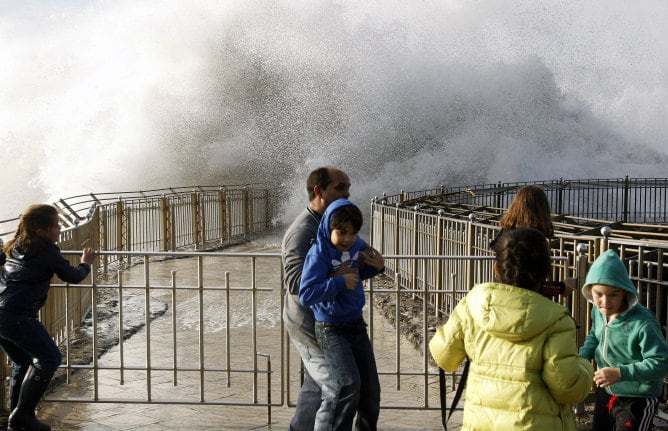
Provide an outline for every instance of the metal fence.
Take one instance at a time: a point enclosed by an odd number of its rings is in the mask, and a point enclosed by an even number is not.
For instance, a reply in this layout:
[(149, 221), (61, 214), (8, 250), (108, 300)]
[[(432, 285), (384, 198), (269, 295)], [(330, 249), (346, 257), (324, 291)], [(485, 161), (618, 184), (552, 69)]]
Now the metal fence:
[[(134, 265), (102, 277), (95, 274), (83, 285), (52, 284), (52, 292), (65, 298), (66, 303), (81, 291), (89, 292), (90, 313), (80, 328), (71, 320), (62, 337), (63, 364), (55, 377), (60, 383), (46, 399), (53, 402), (174, 404), (194, 404), (244, 406), (265, 409), (269, 424), (273, 407), (295, 404), (301, 382), (301, 361), (282, 326), (283, 276), (279, 252), (215, 252), (130, 252)], [(393, 279), (373, 279), (366, 284), (367, 300), (365, 319), (370, 323), (369, 332), (376, 356), (383, 393), (382, 409), (436, 410), (440, 408), (436, 370), (424, 342), (431, 337), (433, 327), (442, 322), (433, 304), (451, 309), (468, 290), (467, 282), (488, 281), (491, 256), (441, 255), (399, 255), (387, 253), (387, 266), (401, 264), (403, 276)], [(569, 260), (555, 259), (555, 268), (567, 268), (575, 275), (583, 274), (590, 259), (589, 251), (611, 246), (620, 247), (625, 258), (645, 256), (651, 251), (644, 244), (614, 243), (598, 237), (587, 251), (581, 247), (572, 269)], [(649, 307), (656, 309), (665, 284), (649, 277), (652, 268), (632, 274), (635, 281), (642, 280), (641, 296)], [(580, 314), (580, 322), (586, 322), (589, 309), (577, 292), (571, 297), (559, 299)], [(436, 267), (447, 268), (448, 278), (437, 285), (433, 284)], [(406, 316), (406, 304), (412, 304)], [(464, 239), (461, 246), (470, 247)]]
[[(59, 246), (63, 250), (79, 250), (85, 247), (108, 251), (164, 251), (213, 249), (247, 240), (271, 230), (271, 204), (268, 189), (247, 185), (243, 186), (205, 187), (186, 187), (133, 192), (95, 194), (75, 196), (55, 202), (63, 226)], [(90, 308), (89, 293), (80, 291), (66, 298), (54, 292), (42, 313), (42, 320), (57, 340), (61, 340), (66, 327), (66, 315), (70, 322), (81, 322)], [(98, 266), (99, 270), (105, 274), (117, 268), (132, 264), (132, 253), (102, 254)], [(19, 219), (1, 221), (5, 236), (12, 234)], [(72, 257), (72, 263), (78, 263), (76, 257)]]
[[(66, 227), (60, 245), (64, 251), (90, 246), (104, 250), (91, 279), (78, 287), (55, 284), (41, 316), (66, 351), (59, 377), (67, 382), (65, 394), (51, 396), (52, 401), (228, 404), (266, 407), (270, 422), (271, 407), (294, 402), (300, 381), (300, 359), (287, 341), (281, 320), (282, 270), (278, 253), (227, 253), (203, 250), (249, 238), (269, 229), (271, 213), (265, 189), (200, 190), (169, 194), (153, 193), (116, 199), (85, 197), (58, 205)], [(404, 193), (375, 200), (371, 205), (370, 243), (384, 254), (389, 281), (367, 283), (368, 303), (379, 306), (366, 308), (372, 342), (379, 358), (384, 408), (439, 409), (438, 394), (433, 390), (437, 378), (424, 341), (474, 284), (492, 279), (491, 252), (488, 245), (498, 231), (498, 218), (522, 183)], [(558, 232), (552, 242), (553, 278), (583, 277), (589, 264), (604, 250), (614, 247), (627, 264), (631, 278), (638, 287), (642, 303), (655, 312), (660, 321), (666, 325), (666, 255), (668, 248), (661, 225), (641, 225), (641, 219), (665, 223), (665, 180), (647, 180), (645, 193), (637, 180), (560, 181), (543, 184), (554, 208), (574, 210), (569, 214), (554, 214)], [(588, 331), (589, 308), (577, 290), (573, 295), (555, 299), (569, 307), (581, 326), (578, 343)], [(392, 337), (373, 329), (390, 321)], [(409, 320), (399, 309), (408, 302), (413, 308)], [(77, 384), (76, 374), (92, 377)], [(601, 227), (614, 228), (603, 236)]]
[[(134, 264), (133, 260), (138, 258), (132, 251), (205, 250), (246, 241), (271, 230), (271, 205), (268, 189), (248, 185), (241, 186), (179, 188), (132, 192), (82, 195), (60, 200), (55, 202), (63, 228), (58, 245), (63, 250), (81, 250), (84, 246), (117, 253), (102, 253), (96, 267), (100, 274), (107, 274)], [(71, 290), (55, 289), (49, 295), (49, 299), (40, 313), (41, 320), (59, 344), (68, 340), (70, 331), (84, 320), (95, 303), (92, 289), (71, 288)], [(18, 219), (0, 221), (0, 236), (8, 237), (16, 227)], [(78, 264), (78, 256), (70, 255), (72, 264)]]
[[(402, 208), (403, 201), (392, 198), (373, 201), (371, 209), (371, 242), (384, 256), (405, 255), (416, 257), (411, 260), (386, 259), (386, 271), (398, 284), (398, 289), (425, 303), (423, 308), (432, 310), (424, 315), (425, 322), (441, 322), (440, 318), (449, 315), (457, 304), (474, 285), (494, 279), (490, 241), (499, 233), (498, 218), (486, 207), (467, 207), (465, 212), (455, 212), (456, 217), (449, 217), (449, 211), (435, 211), (433, 205), (425, 213), (416, 201), (425, 199), (426, 194)], [(580, 346), (591, 329), (591, 305), (583, 297), (580, 290), (590, 264), (606, 249), (615, 249), (625, 263), (631, 279), (638, 289), (639, 302), (654, 312), (664, 331), (664, 337), (668, 332), (668, 243), (665, 239), (664, 228), (656, 225), (629, 224), (588, 219), (586, 229), (579, 229), (577, 224), (557, 223), (557, 231), (551, 242), (553, 260), (551, 278), (557, 280), (574, 277), (578, 288), (568, 296), (559, 296), (554, 299), (567, 307), (578, 324), (576, 341)], [(448, 259), (430, 259), (429, 256), (444, 256)], [(668, 379), (663, 396), (668, 395)], [(394, 206), (386, 204), (395, 200)]]
[[(279, 252), (128, 252), (135, 264), (104, 276), (93, 271), (91, 278), (81, 285), (52, 284), (51, 293), (64, 298), (66, 303), (81, 291), (88, 292), (90, 313), (81, 327), (71, 320), (62, 337), (63, 363), (55, 377), (59, 384), (45, 399), (54, 402), (175, 404), (239, 405), (266, 408), (267, 423), (271, 422), (271, 408), (295, 403), (302, 381), (301, 358), (286, 336), (281, 319), (284, 290), (281, 258)], [(417, 327), (401, 319), (397, 308), (393, 324), (388, 322), (388, 316), (369, 306), (365, 311), (370, 336), (376, 353), (383, 390), (383, 409), (435, 410), (440, 409), (436, 371), (424, 347), (405, 342), (407, 329), (423, 339), (428, 336), (429, 309), (416, 309), (414, 317), (425, 323)], [(403, 293), (394, 282), (375, 280), (367, 281), (368, 303), (390, 302), (396, 304), (403, 300)], [(416, 260), (411, 256), (389, 256), (396, 260)], [(65, 254), (74, 257), (79, 253), (71, 251)], [(101, 252), (109, 257), (117, 252)]]
[[(237, 186), (202, 186), (82, 195), (61, 199), (53, 203), (58, 209), (64, 235), (61, 241), (61, 248), (79, 249), (83, 245), (111, 251), (127, 250), (158, 251), (211, 248), (250, 238), (271, 228), (271, 203), (268, 188), (256, 185), (241, 185)], [(8, 239), (18, 224), (18, 218), (0, 221), (0, 236)], [(67, 243), (72, 238), (80, 243)]]
[[(458, 259), (446, 260), (426, 259), (420, 264), (418, 260), (426, 256), (493, 257), (489, 244), (499, 231), (497, 219), (478, 222), (475, 211), (470, 211), (467, 217), (452, 218), (445, 212), (435, 214), (422, 212), (419, 207), (405, 207), (374, 201), (371, 210), (371, 243), (384, 255), (409, 255), (419, 259), (400, 261), (389, 259), (386, 263), (387, 272), (407, 291), (425, 292), (427, 300), (433, 306), (436, 315), (448, 315), (460, 299), (476, 284), (494, 279), (492, 262), (478, 263), (472, 259)], [(568, 277), (578, 277), (581, 284), (589, 264), (601, 253), (609, 248), (615, 249), (626, 264), (631, 278), (638, 288), (641, 303), (651, 309), (665, 328), (668, 311), (668, 275), (666, 271), (668, 248), (668, 241), (661, 239), (638, 239), (628, 238), (630, 231), (623, 229), (627, 225), (603, 222), (602, 226), (595, 228), (588, 227), (584, 232), (557, 231), (551, 242), (553, 261), (551, 278), (555, 280), (562, 280)], [(582, 341), (589, 328), (589, 307), (577, 290), (573, 295), (556, 298), (560, 302), (570, 308), (572, 315), (582, 323), (578, 335), (578, 341)], [(641, 236), (657, 236), (651, 232), (658, 226), (635, 224), (632, 233)], [(619, 230), (611, 229), (608, 225), (619, 226)]]
[(490, 210), (489, 216), (499, 215), (512, 201), (518, 188), (531, 184), (540, 185), (545, 190), (552, 210), (556, 215), (565, 216), (579, 224), (587, 224), (588, 219), (627, 223), (668, 224), (668, 178), (633, 178), (625, 177), (609, 179), (565, 179), (525, 182), (513, 182), (453, 187), (442, 187), (420, 191), (404, 192), (391, 196), (382, 196), (376, 200), (380, 203), (392, 206), (410, 206), (424, 202), (433, 202), (433, 208), (444, 207), (453, 215), (458, 208), (486, 208)]

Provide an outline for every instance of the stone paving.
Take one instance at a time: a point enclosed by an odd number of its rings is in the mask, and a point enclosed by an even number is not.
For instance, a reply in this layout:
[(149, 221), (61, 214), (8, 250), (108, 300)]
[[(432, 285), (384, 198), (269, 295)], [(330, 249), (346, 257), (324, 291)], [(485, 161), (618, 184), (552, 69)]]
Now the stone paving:
[[(155, 371), (151, 373), (152, 400), (161, 399), (159, 404), (146, 404), (146, 371), (132, 371), (132, 367), (145, 365), (147, 347), (144, 331), (140, 331), (123, 343), (124, 383), (119, 385), (119, 346), (112, 347), (100, 360), (98, 395), (103, 400), (120, 398), (134, 402), (72, 402), (54, 401), (42, 402), (37, 416), (51, 424), (53, 431), (95, 430), (100, 431), (125, 430), (286, 430), (295, 408), (284, 405), (272, 407), (269, 424), (267, 406), (204, 405), (197, 402), (200, 389), (200, 382), (198, 373), (178, 372), (178, 386), (173, 385), (171, 372)], [(382, 408), (378, 428), (386, 431), (433, 430), (442, 429), (439, 410)], [(385, 406), (419, 406), (423, 396), (424, 379), (422, 375), (401, 377), (400, 390), (396, 388), (396, 377), (384, 374), (381, 378), (382, 390), (382, 401)], [(393, 370), (396, 359), (396, 330), (380, 313), (374, 313), (374, 344), (379, 370)], [(157, 368), (171, 365), (171, 333), (172, 307), (166, 313), (151, 323), (151, 366)], [(70, 383), (57, 385), (48, 395), (48, 399), (91, 398), (92, 370), (80, 370), (72, 374)], [(249, 379), (243, 376), (235, 377), (235, 384), (232, 388), (226, 387), (225, 378), (212, 373), (205, 376), (205, 399), (212, 402), (236, 402), (239, 398), (239, 380)], [(215, 327), (206, 333), (205, 347), (208, 358), (224, 358), (226, 348), (221, 333)], [(408, 341), (401, 339), (401, 370), (420, 370), (422, 356)], [(281, 341), (276, 335), (276, 331), (266, 334), (258, 330), (258, 350), (270, 353), (274, 359), (279, 357)], [(237, 357), (248, 357), (241, 349), (249, 349), (250, 326), (234, 327), (230, 338), (246, 340), (244, 344), (232, 345)], [(192, 332), (179, 338), (179, 352), (196, 351), (198, 338)], [(192, 323), (186, 318), (194, 312), (179, 304), (177, 325), (192, 331)], [(438, 406), (438, 380), (434, 377), (428, 380), (431, 406)], [(290, 403), (296, 399), (298, 384), (297, 377), (294, 372), (291, 376)], [(450, 430), (460, 430), (461, 413), (457, 411), (448, 423)], [(179, 353), (179, 367), (188, 366), (194, 355)], [(261, 375), (259, 388), (260, 400), (266, 400), (264, 379)], [(165, 265), (188, 272), (181, 268), (183, 259)], [(207, 297), (204, 305), (217, 302), (219, 298)], [(280, 404), (280, 394), (274, 394), (271, 402)], [(181, 403), (161, 403), (170, 399), (186, 400)], [(152, 263), (152, 275), (160, 270)], [(256, 300), (261, 303), (268, 300), (261, 295)], [(297, 358), (296, 350), (291, 349), (292, 358)], [(261, 316), (260, 319), (271, 320), (272, 316)], [(207, 363), (207, 369), (215, 364)], [(188, 303), (181, 298), (180, 304)], [(281, 361), (275, 360), (275, 367)]]
[[(198, 372), (178, 372), (178, 386), (171, 371), (159, 371), (160, 367), (170, 368), (172, 359), (172, 308), (151, 323), (151, 365), (156, 370), (151, 373), (151, 396), (157, 403), (146, 403), (146, 372), (131, 369), (145, 365), (147, 348), (145, 330), (141, 330), (123, 343), (124, 374), (119, 374), (119, 346), (115, 346), (100, 358), (98, 396), (106, 402), (91, 402), (59, 401), (63, 399), (92, 398), (92, 370), (80, 370), (72, 374), (69, 383), (61, 383), (48, 394), (48, 398), (59, 400), (42, 402), (37, 415), (52, 425), (52, 431), (193, 430), (245, 431), (250, 430), (286, 430), (295, 408), (287, 406), (288, 402), (293, 403), (297, 393), (298, 383), (296, 373), (291, 374), (289, 396), (281, 405), (272, 407), (270, 419), (266, 406), (253, 406), (223, 405), (226, 401), (234, 405), (240, 398), (248, 400), (249, 377), (243, 375), (234, 377), (235, 385), (229, 386), (225, 377), (212, 372), (205, 375), (203, 389)], [(442, 429), (439, 410), (431, 410), (387, 408), (389, 406), (418, 406), (422, 403), (425, 382), (422, 375), (401, 377), (398, 389), (396, 376), (381, 374), (382, 406), (379, 424), (380, 431), (434, 431)], [(396, 359), (396, 330), (379, 312), (374, 312), (374, 347), (380, 372), (394, 370)], [(194, 310), (187, 308), (188, 301), (181, 301), (177, 311), (177, 325), (183, 330), (178, 340), (179, 350), (179, 367), (187, 367), (192, 359), (199, 339), (192, 331), (193, 322), (188, 320)], [(216, 326), (219, 322), (208, 322), (205, 344), (207, 357), (221, 361), (226, 355), (226, 345)], [(404, 337), (400, 337), (401, 371), (421, 369), (422, 355)], [(274, 330), (268, 333), (258, 331), (257, 344), (274, 358), (280, 357), (281, 341)], [(237, 357), (249, 357), (240, 350), (249, 349), (250, 329), (248, 325), (236, 325), (229, 338), (246, 341), (232, 346)], [(438, 385), (435, 377), (430, 377), (426, 383), (429, 388), (431, 406), (438, 406)], [(457, 431), (461, 429), (461, 412), (457, 410), (448, 423), (448, 430)], [(187, 273), (184, 260), (164, 263), (167, 272), (175, 268)], [(668, 429), (664, 412), (655, 421), (657, 430)], [(266, 380), (261, 377), (258, 385), (259, 399), (265, 400)], [(220, 405), (206, 405), (197, 401), (201, 392), (207, 401)], [(281, 404), (281, 393), (272, 395), (272, 403)], [(270, 322), (279, 318), (274, 314), (259, 317)], [(207, 297), (205, 305), (219, 301), (218, 297)], [(585, 423), (579, 425), (579, 430), (589, 430), (590, 426)], [(290, 355), (296, 359), (296, 351), (292, 347)], [(258, 301), (269, 301), (260, 295)], [(215, 364), (207, 363), (207, 369)], [(124, 401), (112, 402), (114, 398)], [(159, 273), (158, 267), (151, 270)], [(182, 400), (177, 403), (168, 400)], [(238, 367), (243, 364), (231, 364)], [(274, 366), (281, 362), (276, 360)]]
[[(93, 430), (217, 430), (286, 430), (294, 409), (286, 406), (271, 407), (271, 423), (267, 424), (267, 407), (181, 404), (79, 403), (43, 402), (39, 417), (50, 422), (54, 431)], [(441, 430), (439, 411), (382, 409), (378, 429), (387, 431), (430, 430)], [(100, 389), (100, 394), (107, 397), (142, 397), (145, 378), (139, 373), (133, 378), (131, 372), (126, 372), (126, 384), (122, 387), (118, 385), (118, 379), (100, 372), (101, 384), (108, 383), (108, 387)], [(386, 376), (382, 379), (383, 387), (382, 401), (387, 404), (415, 404), (420, 395), (418, 385), (405, 378), (400, 391), (393, 389), (394, 381)], [(72, 379), (82, 381), (59, 386), (49, 397), (67, 395), (80, 396), (78, 384), (90, 384), (90, 372), (78, 372)], [(389, 368), (394, 360), (394, 352), (378, 347), (385, 337), (377, 337), (375, 348), (379, 369)], [(125, 343), (125, 356), (143, 356), (144, 344), (139, 333)], [(197, 381), (180, 378), (178, 388), (179, 395), (196, 393), (198, 389)], [(393, 328), (378, 315), (376, 331), (392, 332)], [(460, 415), (457, 411), (449, 421), (449, 430), (460, 430)], [(153, 396), (160, 393), (160, 377), (152, 373)], [(162, 376), (167, 393), (173, 389), (169, 376)], [(152, 325), (152, 338), (159, 333), (158, 325)], [(436, 397), (437, 384), (434, 380), (431, 386)], [(421, 356), (414, 352), (414, 360), (419, 361)], [(108, 354), (112, 358), (115, 352), (113, 348)], [(432, 405), (438, 405), (437, 399), (432, 399)], [(222, 384), (219, 391), (226, 392)], [(413, 348), (405, 344), (407, 351)], [(213, 349), (207, 345), (209, 353)]]

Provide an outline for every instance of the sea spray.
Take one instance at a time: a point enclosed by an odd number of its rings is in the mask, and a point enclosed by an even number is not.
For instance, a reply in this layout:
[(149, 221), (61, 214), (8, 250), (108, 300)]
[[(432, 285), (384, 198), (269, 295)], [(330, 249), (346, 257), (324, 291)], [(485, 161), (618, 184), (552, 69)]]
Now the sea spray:
[(0, 35), (1, 90), (0, 137), (4, 157), (0, 177), (4, 186), (0, 219), (15, 217), (28, 204), (77, 194), (231, 182), (266, 182), (276, 194), (281, 219), (290, 220), (306, 203), (305, 178), (310, 170), (325, 163), (340, 166), (352, 176), (351, 198), (362, 206), (375, 195), (447, 185), (518, 180), (665, 175), (668, 82), (664, 79), (668, 60), (664, 30), (668, 7), (665, 3), (590, 2), (506, 1), (343, 2), (170, 0), (139, 2), (126, 1), (20, 2), (2, 7), (3, 31)]

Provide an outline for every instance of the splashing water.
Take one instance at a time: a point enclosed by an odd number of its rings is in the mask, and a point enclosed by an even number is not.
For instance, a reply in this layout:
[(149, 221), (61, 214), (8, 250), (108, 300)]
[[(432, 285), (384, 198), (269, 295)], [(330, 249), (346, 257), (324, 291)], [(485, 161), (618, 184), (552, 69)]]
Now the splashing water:
[(67, 1), (0, 2), (0, 104), (2, 202), (0, 220), (15, 217), (28, 204), (79, 194), (232, 182), (267, 182), (277, 194), (281, 216), (289, 220), (306, 204), (305, 177), (315, 167), (329, 163), (345, 169), (353, 179), (352, 199), (362, 205), (375, 195), (447, 185), (462, 185), (481, 182), (632, 176), (665, 176), (668, 128), (668, 40), (665, 36), (668, 3), (656, 0), (638, 4), (620, 1), (565, 2), (492, 0), (466, 2), (451, 0), (412, 2), (399, 1), (331, 2), (256, 0)]

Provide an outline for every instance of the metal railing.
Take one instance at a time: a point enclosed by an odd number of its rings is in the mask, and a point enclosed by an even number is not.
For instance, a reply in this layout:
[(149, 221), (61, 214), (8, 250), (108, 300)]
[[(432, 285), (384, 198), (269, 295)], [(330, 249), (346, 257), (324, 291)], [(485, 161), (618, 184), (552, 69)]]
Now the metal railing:
[[(81, 329), (70, 319), (62, 338), (63, 364), (55, 377), (61, 382), (45, 400), (55, 402), (166, 404), (195, 404), (245, 406), (265, 409), (269, 424), (273, 407), (294, 404), (301, 384), (301, 361), (282, 326), (283, 282), (282, 264), (279, 252), (128, 252), (137, 264), (104, 277), (95, 273), (87, 283), (80, 285), (52, 284), (52, 292), (62, 292), (66, 302), (80, 291), (90, 291), (90, 313)], [(366, 285), (369, 306), (365, 311), (383, 390), (382, 409), (436, 410), (440, 408), (437, 383), (438, 373), (432, 362), (425, 342), (442, 319), (435, 310), (432, 299), (440, 296), (442, 305), (454, 306), (468, 291), (467, 273), (485, 281), (491, 266), (491, 256), (435, 255), (402, 255), (386, 254), (386, 262), (417, 269), (419, 274), (409, 289), (400, 285), (407, 277), (372, 279)], [(438, 264), (451, 270), (451, 279), (438, 286), (432, 286), (428, 268)], [(573, 270), (576, 276), (585, 273), (590, 251), (581, 247)], [(654, 282), (641, 296), (647, 297), (665, 287), (662, 283)], [(575, 310), (583, 314), (581, 322), (586, 322), (589, 309), (581, 300)], [(625, 257), (646, 251), (623, 244)], [(600, 237), (598, 247), (622, 245), (611, 243)], [(564, 259), (554, 259), (555, 266), (566, 266)], [(647, 273), (641, 273), (641, 279), (649, 283)], [(403, 306), (410, 303), (407, 317)], [(64, 252), (75, 257), (79, 252)], [(577, 294), (567, 301), (577, 301)]]
[[(63, 363), (54, 378), (61, 383), (45, 399), (52, 402), (239, 405), (266, 408), (269, 424), (272, 407), (295, 403), (302, 379), (301, 359), (288, 339), (282, 323), (283, 285), (282, 261), (278, 252), (246, 253), (214, 252), (138, 252), (127, 252), (137, 264), (103, 277), (93, 271), (90, 280), (80, 285), (52, 284), (51, 292), (64, 297), (67, 304), (79, 291), (90, 292), (90, 312), (80, 329), (67, 313), (65, 331), (62, 338)], [(409, 330), (422, 340), (429, 337), (429, 322), (433, 314), (422, 300), (424, 308), (413, 311), (423, 323), (419, 329), (403, 320), (397, 306), (394, 319), (378, 307), (367, 307), (365, 312), (383, 386), (383, 409), (439, 409), (436, 368), (432, 364), (424, 344), (404, 346), (405, 333)], [(404, 293), (396, 282), (372, 280), (366, 283), (369, 304), (387, 300), (395, 304), (402, 301)], [(465, 260), (477, 267), (486, 265), (486, 258), (454, 256), (425, 257), (405, 256), (387, 256), (394, 260), (417, 260), (421, 266), (428, 260)], [(387, 328), (389, 324), (394, 336), (387, 337)], [(79, 252), (64, 251), (69, 256), (75, 257)], [(430, 295), (423, 284), (421, 295)], [(9, 364), (5, 364), (5, 373), (9, 372)], [(104, 256), (117, 252), (102, 252)]]
[[(271, 230), (271, 205), (268, 189), (248, 185), (244, 186), (204, 187), (186, 187), (133, 192), (95, 194), (75, 196), (55, 202), (63, 228), (58, 245), (63, 250), (78, 250), (85, 247), (108, 251), (164, 251), (213, 249), (245, 241)], [(42, 312), (42, 321), (57, 340), (61, 341), (67, 328), (66, 314), (74, 325), (82, 321), (90, 309), (90, 292), (76, 290), (66, 298), (57, 291), (50, 294), (48, 302)], [(116, 269), (132, 265), (134, 255), (130, 253), (103, 253), (97, 266), (101, 273), (106, 274)], [(8, 235), (15, 229), (18, 219), (1, 222), (6, 230), (2, 235)], [(72, 264), (78, 264), (77, 256), (71, 256)]]
[[(266, 303), (278, 304), (281, 298), (282, 272), (279, 253), (176, 252), (131, 252), (126, 252), (137, 264), (103, 277), (93, 270), (89, 282), (74, 286), (53, 282), (50, 294), (63, 298), (68, 305), (74, 295), (79, 302), (80, 292), (89, 292), (88, 314), (82, 327), (66, 312), (62, 339), (63, 363), (55, 377), (65, 395), (47, 397), (50, 401), (70, 402), (250, 405), (270, 407), (284, 402), (282, 379), (272, 380), (272, 374), (283, 369), (272, 368), (271, 359), (282, 357), (282, 328), (279, 309), (267, 309)], [(101, 252), (109, 258), (119, 253)], [(79, 253), (64, 251), (73, 258)], [(5, 364), (5, 376), (10, 371)]]
[[(63, 228), (58, 245), (63, 250), (79, 250), (86, 247), (118, 253), (102, 253), (96, 267), (100, 274), (109, 274), (115, 270), (130, 267), (138, 257), (132, 251), (202, 250), (213, 249), (249, 240), (271, 230), (271, 206), (270, 197), (267, 189), (251, 185), (215, 187), (188, 187), (131, 192), (95, 194), (76, 196), (55, 202)], [(72, 328), (78, 327), (95, 305), (92, 289), (55, 289), (49, 293), (49, 299), (39, 314), (41, 320), (59, 344), (70, 339)], [(18, 219), (0, 221), (0, 237), (12, 235), (18, 223)], [(72, 264), (78, 264), (78, 256), (69, 255)]]
[[(104, 250), (90, 281), (78, 287), (55, 284), (41, 316), (65, 351), (65, 361), (59, 372), (68, 383), (66, 395), (50, 397), (52, 401), (228, 404), (266, 407), (269, 417), (273, 406), (293, 403), (300, 385), (300, 361), (281, 328), (282, 272), (278, 253), (226, 253), (202, 251), (246, 239), (267, 229), (271, 218), (266, 190), (224, 190), (219, 188), (170, 194), (153, 193), (116, 199), (85, 198), (59, 205), (66, 228), (60, 244), (64, 251), (90, 246)], [(438, 189), (377, 199), (371, 204), (370, 243), (384, 254), (391, 281), (367, 283), (368, 303), (390, 307), (366, 307), (375, 354), (390, 357), (379, 370), (383, 387), (383, 408), (438, 409), (438, 395), (431, 390), (437, 379), (424, 342), (430, 335), (430, 329), (445, 317), (474, 284), (493, 279), (489, 242), (498, 232), (498, 218), (520, 184), (454, 189)], [(660, 219), (663, 213), (642, 196), (661, 201), (664, 180), (657, 180), (644, 195), (634, 193), (636, 180), (624, 179), (574, 182), (560, 180), (550, 194), (553, 209), (593, 199), (597, 205), (582, 204), (582, 211), (561, 225), (564, 214), (554, 215), (558, 230), (552, 243), (553, 278), (579, 277), (580, 284), (590, 262), (608, 247), (618, 250), (641, 294), (641, 300), (665, 325), (667, 281), (664, 275), (668, 243), (656, 228), (649, 239), (635, 239), (630, 233), (646, 229), (632, 217)], [(588, 332), (589, 308), (577, 290), (572, 296), (556, 298), (582, 323), (577, 342)], [(583, 218), (614, 214), (627, 222), (613, 224), (612, 234), (601, 235), (601, 220)], [(390, 320), (395, 329), (392, 344), (377, 336), (374, 327)], [(412, 206), (417, 199), (435, 199), (448, 205), (445, 212)], [(397, 304), (411, 303), (418, 322), (406, 322)], [(415, 403), (396, 402), (408, 388), (419, 393)], [(72, 385), (74, 375), (91, 374), (90, 384)], [(610, 200), (591, 197), (594, 190), (603, 190)], [(646, 215), (628, 209), (630, 204), (649, 209)], [(415, 343), (409, 350), (400, 345), (407, 336)], [(415, 351), (419, 352), (415, 364), (406, 365)], [(113, 332), (116, 344), (105, 339)], [(90, 334), (78, 341), (77, 332)], [(90, 358), (90, 362), (78, 362), (78, 358)], [(66, 253), (75, 260), (76, 252)], [(76, 330), (83, 320), (88, 324)], [(112, 311), (107, 304), (118, 304)]]
[(402, 192), (396, 195), (378, 197), (376, 201), (384, 205), (406, 207), (424, 201), (434, 202), (436, 207), (441, 206), (448, 209), (452, 215), (458, 207), (470, 210), (482, 207), (492, 209), (492, 217), (501, 215), (513, 199), (518, 188), (529, 184), (540, 185), (545, 191), (554, 214), (580, 220), (585, 225), (588, 219), (611, 222), (657, 224), (668, 224), (668, 178), (626, 178), (604, 179), (565, 179), (525, 182), (503, 182), (469, 186), (449, 187), (442, 187), (420, 191)]
[[(438, 256), (442, 255), (461, 256), (494, 256), (488, 244), (497, 234), (500, 228), (493, 222), (479, 223), (474, 215), (468, 218), (452, 218), (444, 214), (424, 213), (414, 208), (405, 208), (373, 202), (371, 212), (370, 242), (384, 255)], [(654, 312), (662, 325), (666, 326), (668, 284), (667, 269), (668, 241), (660, 240), (628, 239), (624, 233), (605, 227), (598, 229), (590, 229), (591, 233), (572, 233), (557, 231), (551, 242), (552, 256), (556, 258), (553, 262), (551, 278), (555, 280), (578, 276), (578, 255), (583, 254), (586, 262), (592, 262), (601, 253), (609, 248), (614, 248), (625, 262), (631, 278), (637, 286), (641, 297), (640, 302)], [(424, 284), (431, 293), (428, 299), (438, 315), (449, 315), (459, 300), (476, 284), (494, 279), (492, 264), (476, 267), (469, 261), (454, 261), (428, 260), (421, 266), (415, 261), (394, 261), (389, 258), (386, 262), (386, 272), (396, 280), (404, 290), (411, 291)], [(572, 296), (556, 298), (571, 309), (571, 313), (583, 323), (588, 319), (587, 304), (583, 301), (578, 291)], [(582, 324), (577, 340), (583, 340), (588, 327)], [(580, 267), (580, 275), (585, 274), (588, 266)], [(454, 293), (444, 294), (444, 289)]]
[[(271, 203), (268, 188), (257, 185), (236, 185), (232, 186), (199, 186), (127, 192), (101, 193), (75, 196), (58, 200), (52, 204), (58, 208), (63, 231), (60, 248), (78, 249), (83, 245), (111, 251), (127, 250), (158, 251), (211, 248), (248, 238), (255, 234), (266, 232), (271, 226)], [(14, 231), (19, 220), (15, 219), (0, 220), (0, 237), (7, 239)]]

